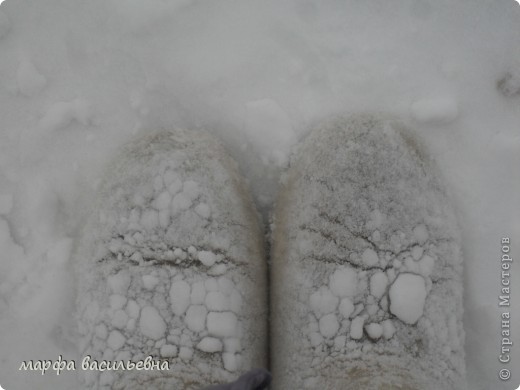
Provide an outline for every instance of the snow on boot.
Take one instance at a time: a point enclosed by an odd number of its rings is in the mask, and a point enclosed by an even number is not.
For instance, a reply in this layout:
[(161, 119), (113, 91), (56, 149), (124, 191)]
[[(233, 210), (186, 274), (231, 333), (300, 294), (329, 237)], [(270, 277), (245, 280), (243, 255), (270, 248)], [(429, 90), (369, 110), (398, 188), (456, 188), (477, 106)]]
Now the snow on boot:
[(272, 355), (273, 389), (318, 389), (322, 390), (355, 389), (395, 389), (448, 390), (463, 389), (465, 376), (462, 317), (462, 258), (458, 228), (444, 188), (435, 170), (414, 139), (400, 123), (390, 118), (366, 114), (331, 120), (313, 131), (302, 143), (293, 158), (277, 203), (274, 218), (272, 279)]
[[(82, 357), (91, 356), (85, 378), (87, 389), (125, 389), (170, 390), (199, 389), (212, 384), (229, 382), (251, 367), (266, 366), (267, 295), (264, 239), (256, 211), (235, 164), (220, 145), (205, 133), (176, 130), (171, 132), (160, 132), (144, 136), (127, 145), (109, 167), (100, 188), (99, 194), (76, 250), (74, 264), (78, 279), (78, 316)], [(113, 370), (99, 371), (97, 364), (125, 364), (129, 361), (136, 365), (150, 357), (157, 364), (152, 371), (149, 365), (140, 370), (130, 365)], [(168, 362), (169, 370), (157, 370), (164, 362)]]

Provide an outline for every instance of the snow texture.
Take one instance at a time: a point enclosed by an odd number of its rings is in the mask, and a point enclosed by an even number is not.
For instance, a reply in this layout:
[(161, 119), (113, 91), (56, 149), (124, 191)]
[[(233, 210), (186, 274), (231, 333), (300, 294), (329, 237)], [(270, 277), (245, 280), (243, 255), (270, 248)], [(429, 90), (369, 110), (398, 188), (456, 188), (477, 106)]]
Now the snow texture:
[[(262, 237), (251, 202), (246, 204), (241, 180), (233, 163), (211, 136), (179, 129), (136, 138), (120, 152), (109, 166), (74, 256), (73, 261), (78, 277), (78, 299), (79, 329), (83, 354), (99, 360), (110, 350), (113, 357), (123, 354), (136, 361), (149, 356), (158, 356), (170, 362), (171, 371), (115, 371), (109, 376), (95, 373), (85, 376), (85, 385), (91, 389), (114, 388), (137, 389), (143, 383), (162, 388), (197, 389), (209, 384), (229, 381), (244, 368), (266, 364), (266, 329), (265, 274), (265, 260), (262, 256)], [(197, 204), (205, 204), (220, 211), (210, 221), (193, 212)], [(164, 191), (179, 179), (182, 183), (174, 188), (178, 192), (172, 200)], [(158, 210), (172, 211), (164, 224), (160, 224)], [(226, 267), (215, 277), (214, 268), (221, 265)], [(184, 200), (176, 204), (181, 194)], [(242, 305), (243, 299), (247, 299), (248, 305)]]
[[(457, 224), (439, 174), (408, 127), (389, 116), (362, 114), (330, 119), (315, 127), (294, 153), (274, 215), (272, 287), (273, 381), (273, 389), (304, 388), (315, 378), (321, 389), (374, 387), (387, 386), (391, 383), (428, 389), (463, 389), (465, 384), (462, 314), (462, 258)], [(296, 371), (300, 367), (307, 367), (304, 376), (283, 374)], [(304, 237), (309, 245), (302, 246), (290, 237)], [(446, 328), (451, 328), (450, 338), (445, 337)], [(387, 368), (389, 358), (395, 370)]]

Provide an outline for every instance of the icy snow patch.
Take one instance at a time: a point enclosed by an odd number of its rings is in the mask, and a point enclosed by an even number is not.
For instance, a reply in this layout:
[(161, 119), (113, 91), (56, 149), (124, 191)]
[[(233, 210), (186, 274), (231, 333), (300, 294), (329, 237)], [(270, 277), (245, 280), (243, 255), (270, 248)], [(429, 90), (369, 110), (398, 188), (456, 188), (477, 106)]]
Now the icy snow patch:
[(131, 278), (128, 274), (121, 272), (114, 275), (109, 276), (107, 282), (110, 288), (114, 293), (122, 295), (126, 295), (126, 294), (131, 282)]
[(370, 219), (366, 224), (366, 228), (370, 230), (372, 230), (380, 228), (383, 223), (385, 219), (385, 215), (383, 215), (380, 211), (376, 209), (376, 210), (372, 211), (370, 215)]
[(190, 298), (191, 304), (195, 305), (202, 304), (204, 303), (206, 295), (206, 291), (204, 286), (204, 282), (200, 281), (194, 283), (191, 288), (191, 294)]
[(319, 345), (323, 342), (323, 336), (318, 332), (312, 332), (309, 336), (309, 340), (311, 344), (311, 346), (315, 347)]
[(96, 326), (95, 331), (96, 336), (103, 340), (105, 340), (108, 336), (108, 330), (105, 324), (100, 324)]
[(214, 278), (208, 278), (210, 279), (206, 279), (204, 283), (205, 289), (208, 291), (219, 291), (218, 281)]
[(340, 303), (339, 307), (339, 311), (345, 318), (349, 318), (354, 311), (355, 307), (352, 301), (348, 298), (343, 298)]
[(228, 371), (233, 372), (237, 370), (238, 368), (238, 364), (237, 355), (230, 353), (223, 353), (222, 355), (224, 366), (224, 368)]
[(126, 339), (119, 331), (113, 330), (108, 337), (107, 341), (107, 345), (114, 351), (118, 350), (124, 346)]
[(189, 329), (195, 332), (200, 332), (205, 329), (205, 325), (207, 313), (207, 308), (203, 305), (193, 305), (188, 308), (187, 314), (186, 312), (185, 322)]
[(316, 314), (319, 318), (322, 315), (331, 313), (336, 310), (339, 302), (339, 299), (331, 293), (329, 289), (322, 287), (317, 292), (313, 293), (310, 297), (310, 307)]
[(170, 224), (170, 210), (168, 209), (164, 209), (160, 211), (159, 212), (159, 223), (162, 228), (166, 229)]
[(375, 266), (379, 263), (379, 259), (377, 253), (372, 249), (368, 248), (363, 252), (362, 256), (362, 260), (365, 265), (369, 267), (371, 267)]
[(377, 298), (381, 298), (384, 294), (386, 290), (388, 283), (388, 278), (384, 272), (378, 272), (371, 276), (370, 281), (370, 292), (373, 296)]
[(162, 346), (160, 350), (160, 355), (165, 358), (168, 358), (177, 356), (178, 351), (177, 346), (168, 344), (166, 344)]
[(346, 297), (352, 297), (355, 295), (357, 287), (357, 274), (355, 270), (349, 267), (348, 267), (338, 269), (331, 275), (329, 283), (330, 289), (334, 295), (341, 298)]
[(219, 339), (211, 337), (204, 337), (199, 343), (196, 347), (198, 349), (204, 352), (210, 353), (221, 352), (223, 348), (223, 344), (222, 343)]
[(231, 337), (235, 336), (237, 331), (238, 322), (237, 318), (235, 314), (231, 312), (210, 312), (207, 317), (207, 329), (210, 334), (220, 338)]
[(319, 322), (319, 326), (320, 332), (324, 337), (329, 338), (330, 338), (336, 335), (339, 329), (339, 323), (335, 315), (333, 314), (329, 314), (322, 317)]
[(216, 255), (211, 252), (207, 251), (202, 251), (198, 253), (198, 258), (205, 266), (210, 267), (215, 263), (217, 259)]
[(200, 193), (200, 189), (198, 183), (195, 182), (195, 181), (189, 180), (183, 183), (183, 194), (192, 201), (196, 199)]
[(195, 212), (201, 217), (205, 219), (207, 219), (211, 216), (211, 212), (210, 208), (207, 204), (203, 203), (201, 203), (195, 207)]
[(171, 183), (167, 184), (168, 186), (168, 192), (173, 196), (179, 193), (183, 185), (182, 181), (177, 177), (175, 177)]
[(413, 258), (413, 259), (417, 261), (417, 260), (421, 259), (422, 256), (424, 252), (424, 250), (423, 248), (419, 246), (412, 247), (411, 254)]
[(394, 325), (393, 324), (392, 320), (388, 319), (384, 321), (383, 321), (382, 325), (383, 331), (383, 335), (385, 339), (391, 339), (393, 336), (396, 330)]
[(179, 356), (182, 360), (187, 361), (191, 360), (191, 359), (193, 356), (193, 351), (191, 348), (187, 347), (181, 347), (179, 352)]
[(190, 285), (184, 281), (180, 280), (172, 283), (170, 290), (170, 299), (172, 310), (177, 316), (181, 316), (185, 312), (189, 305), (190, 301)]
[(171, 205), (171, 211), (175, 214), (181, 211), (182, 211), (186, 210), (190, 208), (192, 204), (191, 200), (183, 193), (178, 193), (173, 199)]
[(390, 300), (390, 310), (392, 314), (396, 315), (399, 319), (408, 324), (415, 324), (423, 314), (426, 296), (427, 295), (425, 281), (421, 276), (410, 273), (401, 273), (396, 279), (390, 288), (389, 294)]
[(422, 257), (422, 258), (419, 262), (419, 269), (421, 274), (426, 277), (431, 275), (431, 272), (432, 274), (435, 263), (435, 259), (428, 255), (426, 255)]
[(227, 270), (227, 266), (224, 264), (217, 264), (208, 270), (208, 275), (217, 276), (219, 276), (225, 274)]
[(119, 294), (114, 294), (109, 297), (110, 306), (114, 311), (120, 309), (124, 307), (128, 299), (124, 296)]
[(128, 321), (128, 316), (124, 310), (118, 309), (114, 314), (112, 318), (112, 325), (116, 328), (122, 329), (123, 328), (127, 325)]
[(224, 351), (227, 352), (233, 353), (238, 352), (241, 350), (241, 346), (240, 339), (234, 338), (229, 338), (224, 340)]
[(372, 340), (376, 340), (380, 338), (383, 334), (383, 327), (379, 324), (375, 323), (371, 323), (367, 325), (366, 325), (365, 329), (368, 335)]
[(350, 328), (350, 337), (353, 339), (357, 340), (362, 338), (363, 336), (363, 327), (365, 320), (365, 318), (359, 316), (352, 320)]
[(236, 291), (233, 281), (225, 277), (218, 278), (218, 282), (219, 290), (226, 295), (230, 295)]
[(208, 309), (212, 311), (223, 311), (228, 310), (228, 302), (225, 297), (221, 292), (217, 291), (213, 291), (208, 293), (205, 299), (205, 304)]
[(335, 349), (340, 350), (345, 347), (346, 341), (347, 341), (347, 337), (343, 335), (344, 336), (339, 336), (334, 339), (334, 345)]
[(130, 317), (136, 319), (138, 318), (140, 309), (139, 306), (136, 301), (130, 300), (127, 305), (126, 307), (126, 311)]
[(159, 279), (155, 276), (151, 275), (143, 275), (142, 278), (143, 284), (145, 288), (149, 290), (153, 290), (157, 285), (159, 283)]
[(163, 191), (162, 193), (157, 196), (153, 202), (153, 206), (158, 210), (161, 210), (168, 209), (172, 200), (171, 194), (167, 191)]
[(147, 231), (151, 231), (158, 227), (159, 225), (159, 215), (157, 211), (152, 209), (148, 209), (143, 212), (141, 218), (140, 222), (141, 226), (145, 228)]
[(416, 226), (413, 230), (413, 232), (414, 236), (418, 243), (422, 245), (423, 244), (428, 240), (429, 236), (429, 235), (428, 231), (425, 225), (421, 224)]
[(151, 339), (158, 340), (164, 336), (166, 329), (166, 324), (164, 320), (159, 313), (155, 307), (151, 306), (147, 306), (142, 309), (139, 323), (142, 334)]

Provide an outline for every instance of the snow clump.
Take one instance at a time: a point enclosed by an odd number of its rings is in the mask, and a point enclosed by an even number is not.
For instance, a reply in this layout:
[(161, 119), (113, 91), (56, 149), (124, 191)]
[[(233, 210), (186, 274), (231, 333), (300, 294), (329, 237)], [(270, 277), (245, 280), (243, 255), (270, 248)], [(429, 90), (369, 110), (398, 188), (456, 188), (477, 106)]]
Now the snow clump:
[(390, 304), (390, 311), (402, 321), (411, 325), (415, 324), (423, 314), (426, 296), (427, 294), (425, 281), (423, 277), (412, 273), (401, 273), (396, 279), (390, 288), (389, 292)]
[(355, 270), (349, 267), (339, 268), (331, 275), (329, 285), (331, 290), (334, 295), (341, 298), (346, 297), (351, 297), (355, 295), (357, 287), (357, 274)]
[(142, 334), (151, 339), (156, 340), (160, 339), (164, 336), (166, 329), (166, 324), (164, 320), (161, 316), (156, 308), (152, 306), (147, 306), (142, 309), (141, 313), (141, 317), (139, 323)]

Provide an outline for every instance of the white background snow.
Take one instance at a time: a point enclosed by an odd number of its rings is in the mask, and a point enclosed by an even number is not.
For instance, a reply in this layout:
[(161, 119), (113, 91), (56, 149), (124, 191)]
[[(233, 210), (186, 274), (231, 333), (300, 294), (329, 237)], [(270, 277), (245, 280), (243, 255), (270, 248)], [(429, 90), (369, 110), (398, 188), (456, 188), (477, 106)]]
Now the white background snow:
[[(263, 211), (268, 210), (276, 192), (276, 184), (290, 149), (314, 122), (333, 113), (385, 110), (410, 123), (440, 167), (451, 190), (463, 234), (465, 261), (465, 318), (468, 377), (472, 389), (514, 389), (520, 382), (520, 267), (518, 260), (520, 242), (520, 93), (515, 93), (520, 87), (520, 5), (512, 0), (287, 1), (107, 0), (7, 0), (0, 5), (0, 383), (6, 390), (75, 388), (75, 375), (17, 371), (23, 359), (79, 359), (75, 352), (72, 311), (74, 303), (69, 261), (71, 247), (80, 227), (86, 203), (95, 192), (103, 166), (117, 148), (140, 130), (180, 126), (209, 129), (221, 138), (238, 161)], [(499, 330), (500, 238), (511, 237), (513, 252), (513, 330), (516, 344), (510, 367), (517, 368), (510, 383), (498, 382), (500, 334)], [(220, 348), (211, 340), (206, 340), (203, 348)], [(509, 73), (501, 93), (496, 84)], [(335, 324), (323, 322), (322, 326), (334, 329)]]

